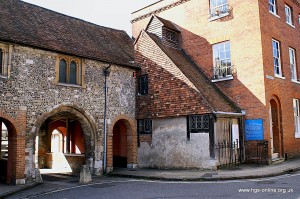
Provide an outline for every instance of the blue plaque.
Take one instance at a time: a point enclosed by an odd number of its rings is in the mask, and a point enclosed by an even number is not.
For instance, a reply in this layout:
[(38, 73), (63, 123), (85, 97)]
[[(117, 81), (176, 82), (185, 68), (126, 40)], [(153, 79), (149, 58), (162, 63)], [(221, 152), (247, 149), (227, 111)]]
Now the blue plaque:
[(245, 141), (260, 140), (264, 140), (263, 124), (263, 120), (261, 119), (253, 119), (251, 120), (249, 119), (245, 121)]

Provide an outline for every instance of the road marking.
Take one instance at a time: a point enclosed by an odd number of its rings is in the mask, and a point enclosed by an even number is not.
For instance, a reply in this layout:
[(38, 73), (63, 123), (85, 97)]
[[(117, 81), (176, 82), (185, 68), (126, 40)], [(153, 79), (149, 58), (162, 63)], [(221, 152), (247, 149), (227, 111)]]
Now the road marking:
[(135, 179), (121, 180), (114, 180), (87, 184), (74, 186), (72, 187), (64, 188), (39, 194), (26, 197), (25, 199), (41, 197), (42, 196), (51, 194), (70, 190), (78, 188), (87, 187), (94, 185), (108, 184), (115, 183), (119, 183), (138, 182), (157, 183), (172, 184), (213, 184), (232, 183), (251, 182), (256, 182), (263, 181), (274, 180), (292, 177), (299, 176), (300, 174), (300, 173), (298, 174), (287, 174), (279, 176), (265, 178), (253, 179), (234, 180), (214, 181), (172, 181), (152, 180)]

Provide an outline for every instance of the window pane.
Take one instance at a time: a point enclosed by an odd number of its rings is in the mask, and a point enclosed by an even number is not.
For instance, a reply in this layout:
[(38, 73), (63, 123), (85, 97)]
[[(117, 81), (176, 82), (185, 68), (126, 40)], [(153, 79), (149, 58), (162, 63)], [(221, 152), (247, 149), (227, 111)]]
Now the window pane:
[(281, 75), (279, 76), (283, 75), (281, 73), (281, 67), (280, 52), (280, 46), (278, 41), (274, 40), (272, 40), (273, 50), (274, 66), (274, 73), (277, 75)]
[(140, 95), (143, 95), (148, 94), (148, 76), (146, 75), (142, 75), (141, 77), (140, 75), (139, 82), (139, 91), (138, 91)]
[(269, 0), (269, 11), (270, 11), (276, 14), (276, 9), (275, 0)]
[(291, 79), (293, 80), (297, 80), (296, 64), (295, 55), (295, 50), (291, 48), (289, 48), (290, 65), (291, 75)]
[(66, 83), (66, 74), (67, 64), (65, 60), (63, 59), (61, 59), (59, 65), (59, 82), (64, 83)]
[(299, 108), (299, 100), (297, 99), (293, 99), (293, 102), (294, 116), (295, 132), (296, 133), (300, 133), (300, 123)]
[(223, 78), (227, 76), (227, 75), (231, 76), (231, 64), (230, 47), (230, 43), (228, 40), (227, 42), (223, 42), (218, 44), (213, 45), (213, 53), (214, 71), (214, 78), (219, 78), (223, 77)]
[(225, 50), (230, 50), (230, 43), (229, 42), (225, 42)]
[(76, 84), (76, 78), (77, 70), (77, 66), (75, 61), (72, 61), (70, 64), (70, 82), (68, 83), (72, 84)]
[(230, 51), (226, 51), (226, 58), (229, 59), (230, 59)]

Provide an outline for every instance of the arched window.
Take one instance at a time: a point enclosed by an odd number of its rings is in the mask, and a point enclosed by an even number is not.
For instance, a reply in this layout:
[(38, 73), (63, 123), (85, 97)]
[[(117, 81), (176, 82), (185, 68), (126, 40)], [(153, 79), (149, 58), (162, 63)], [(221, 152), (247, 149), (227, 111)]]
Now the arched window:
[(81, 85), (82, 84), (81, 67), (81, 63), (80, 59), (77, 59), (73, 57), (64, 56), (59, 58), (56, 66), (57, 72), (58, 83), (71, 84), (77, 85)]
[(67, 75), (66, 77), (67, 73), (67, 64), (66, 60), (62, 59), (61, 59), (59, 63), (59, 82), (63, 83), (67, 83)]
[(77, 68), (77, 65), (75, 61), (71, 61), (70, 66), (70, 75), (69, 82), (70, 84), (74, 84), (78, 83), (76, 81)]

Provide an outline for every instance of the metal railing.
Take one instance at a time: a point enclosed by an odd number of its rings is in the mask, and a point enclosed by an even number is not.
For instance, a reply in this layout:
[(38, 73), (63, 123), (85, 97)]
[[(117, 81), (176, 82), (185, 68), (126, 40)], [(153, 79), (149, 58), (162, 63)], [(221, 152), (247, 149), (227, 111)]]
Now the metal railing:
[(224, 78), (230, 76), (232, 76), (233, 71), (233, 67), (231, 66), (215, 66), (214, 69), (213, 74), (214, 72), (214, 79), (219, 79)]
[(229, 14), (230, 10), (230, 5), (229, 7), (228, 3), (220, 5), (219, 6), (213, 7), (210, 10), (210, 18), (221, 17), (227, 14)]
[(268, 141), (264, 140), (257, 142), (257, 163), (260, 164), (268, 164)]
[(240, 153), (241, 155), (240, 149), (241, 143), (237, 140), (233, 142), (226, 142), (226, 141), (216, 144), (215, 147), (217, 154), (218, 159), (220, 168), (221, 167), (230, 167), (239, 168), (239, 165), (241, 161), (241, 158)]

